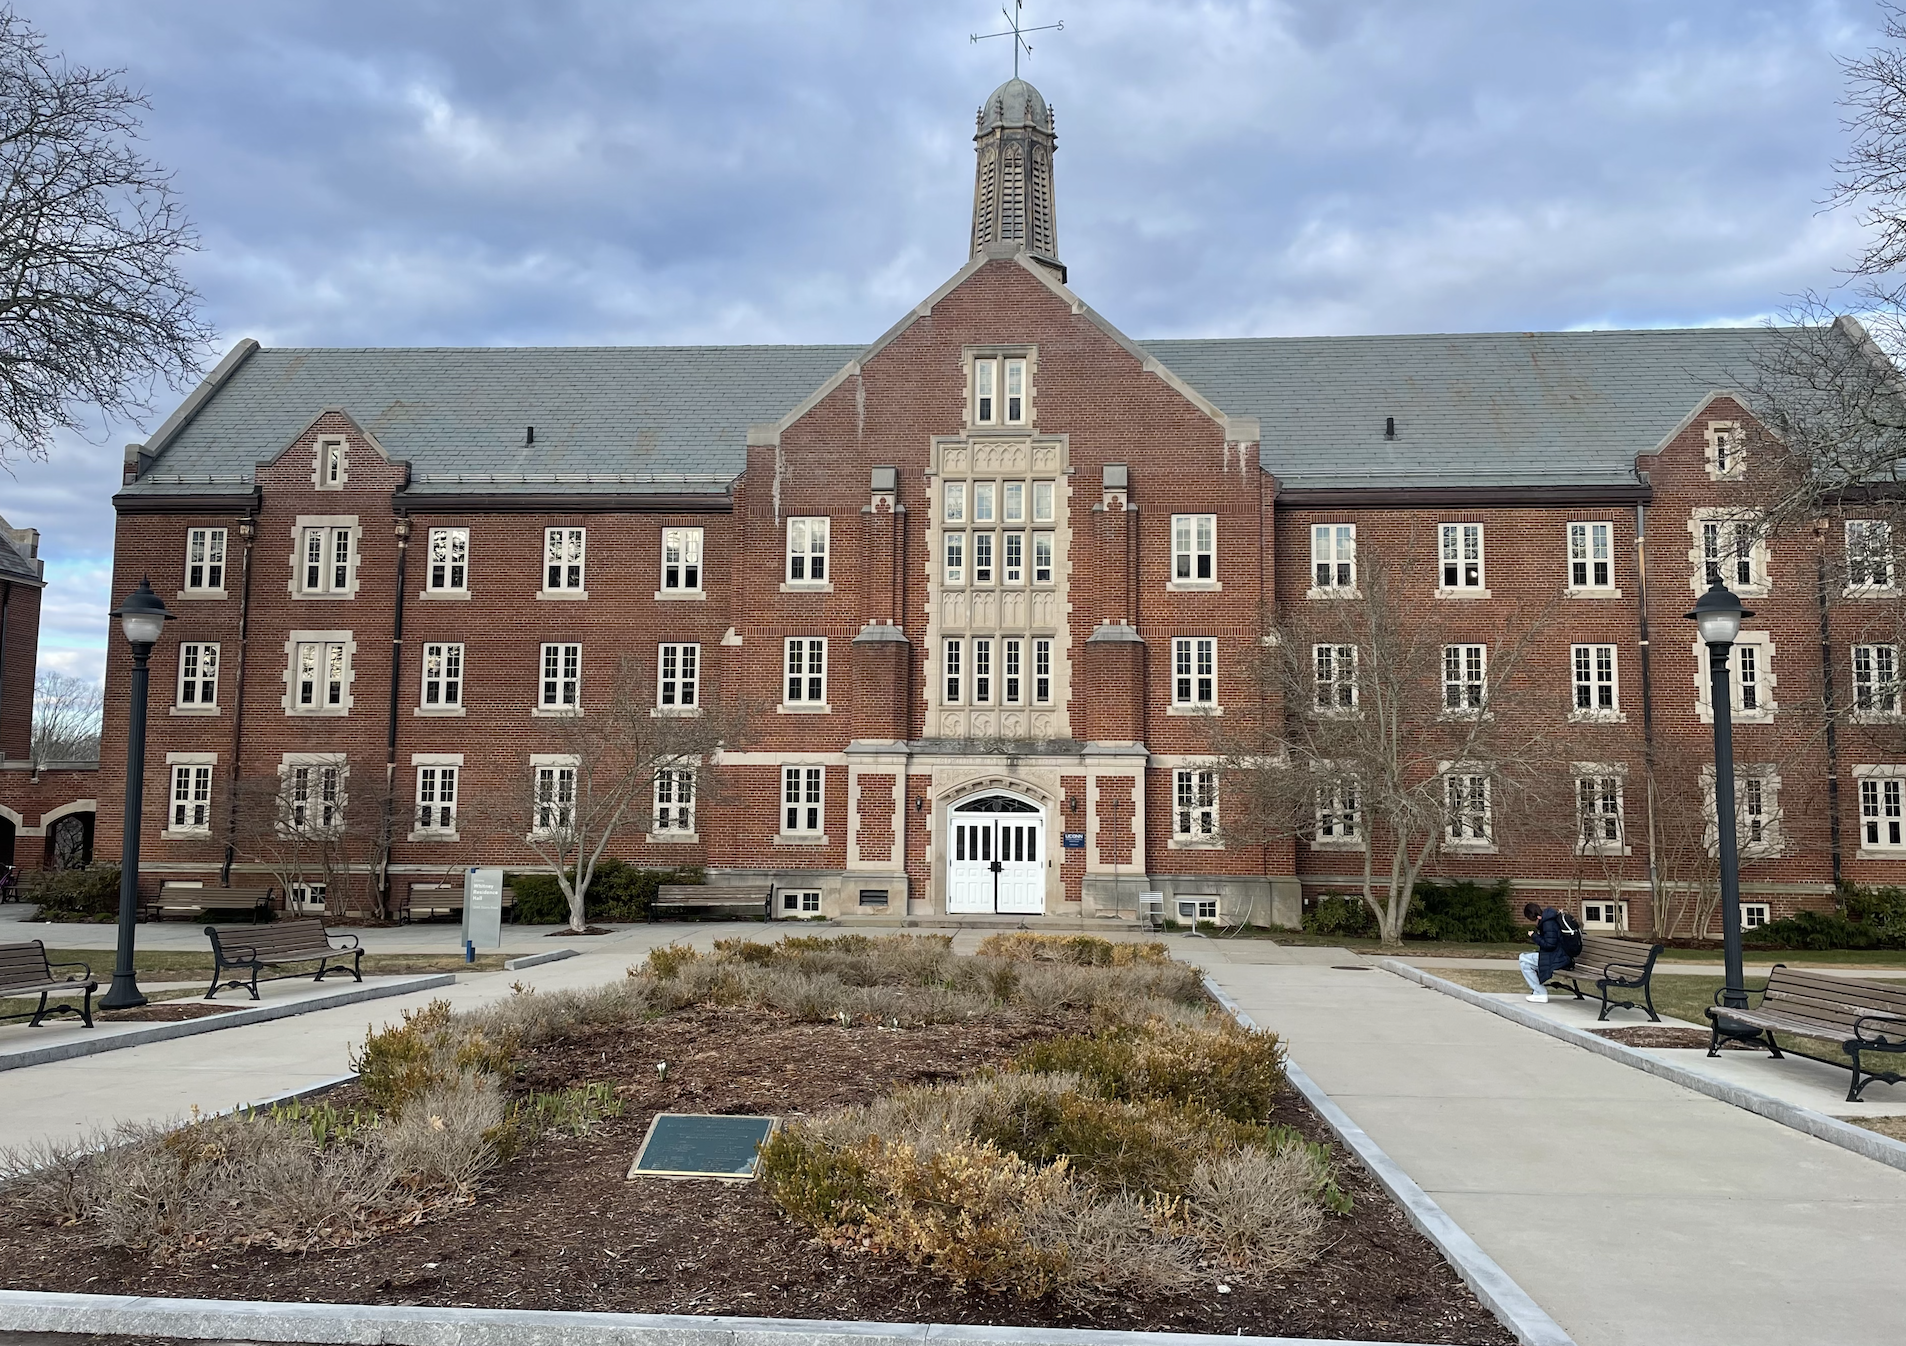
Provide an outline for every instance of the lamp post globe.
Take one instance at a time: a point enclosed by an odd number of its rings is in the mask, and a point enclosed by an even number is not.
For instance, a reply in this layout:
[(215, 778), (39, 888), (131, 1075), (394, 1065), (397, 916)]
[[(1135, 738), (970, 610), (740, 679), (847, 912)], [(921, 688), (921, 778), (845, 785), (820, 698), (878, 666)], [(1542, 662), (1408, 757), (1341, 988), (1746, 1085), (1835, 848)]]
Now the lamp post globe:
[(1709, 651), (1710, 701), (1714, 730), (1715, 783), (1714, 788), (1724, 943), (1725, 979), (1723, 1002), (1728, 1007), (1747, 1008), (1747, 997), (1744, 985), (1732, 725), (1732, 683), (1728, 667), (1731, 646), (1737, 640), (1743, 620), (1753, 615), (1717, 576), (1686, 617), (1694, 622)]
[(143, 577), (138, 587), (110, 614), (119, 618), (133, 657), (127, 733), (127, 759), (117, 948), (112, 982), (99, 1007), (110, 1010), (132, 1008), (147, 1003), (137, 986), (134, 971), (134, 941), (138, 894), (146, 724), (150, 653), (163, 632), (164, 623), (174, 617)]

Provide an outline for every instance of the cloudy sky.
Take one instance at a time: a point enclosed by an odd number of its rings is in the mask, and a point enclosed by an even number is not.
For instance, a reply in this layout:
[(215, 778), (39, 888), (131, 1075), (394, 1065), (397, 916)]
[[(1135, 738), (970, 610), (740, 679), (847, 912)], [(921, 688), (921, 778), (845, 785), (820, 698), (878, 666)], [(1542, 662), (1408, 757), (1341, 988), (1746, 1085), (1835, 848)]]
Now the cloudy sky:
[[(171, 169), (204, 239), (187, 268), (225, 345), (247, 335), (269, 344), (743, 343), (871, 340), (965, 260), (974, 107), (1011, 69), (1007, 43), (967, 40), (1001, 26), (998, 0), (163, 0), (16, 0), (20, 11), (75, 63), (123, 67), (150, 98), (149, 152)], [(1060, 248), (1079, 292), (1135, 337), (1453, 331), (1760, 322), (1800, 292), (1833, 286), (1860, 239), (1854, 219), (1820, 208), (1842, 145), (1839, 57), (1862, 53), (1878, 38), (1872, 0), (1031, 0), (1027, 23), (1066, 22), (1065, 32), (1036, 34), (1026, 72), (1057, 109)], [(95, 677), (103, 657), (112, 508), (122, 444), (156, 426), (110, 425), (0, 479), (0, 514), (42, 530), (50, 580), (43, 663)]]

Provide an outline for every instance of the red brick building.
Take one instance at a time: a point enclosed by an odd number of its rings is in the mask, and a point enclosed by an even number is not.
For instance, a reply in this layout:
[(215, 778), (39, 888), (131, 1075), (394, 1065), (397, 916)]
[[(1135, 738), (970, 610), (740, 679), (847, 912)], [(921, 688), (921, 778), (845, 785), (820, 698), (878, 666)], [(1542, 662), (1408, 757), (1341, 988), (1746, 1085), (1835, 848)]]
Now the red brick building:
[[(1360, 548), (1421, 561), (1424, 603), (1511, 629), (1523, 612), (1559, 611), (1526, 675), (1585, 739), (1577, 789), (1591, 820), (1451, 838), (1432, 871), (1512, 881), (1608, 921), (1670, 882), (1661, 815), (1702, 805), (1650, 786), (1649, 756), (1696, 761), (1707, 749), (1704, 667), (1683, 613), (1717, 570), (1757, 609), (1736, 679), (1751, 920), (1829, 898), (1835, 878), (1886, 883), (1905, 874), (1894, 648), (1868, 633), (1898, 607), (1893, 562), (1824, 599), (1816, 564), (1841, 557), (1837, 531), (1816, 546), (1757, 541), (1736, 557), (1723, 513), (1740, 499), (1740, 405), (1730, 393), (1766, 332), (1740, 330), (1134, 341), (1086, 305), (1057, 259), (1050, 114), (1036, 90), (1015, 79), (981, 109), (971, 258), (868, 347), (298, 350), (241, 343), (128, 463), (117, 505), (116, 593), (148, 575), (176, 615), (155, 655), (145, 834), (146, 883), (244, 873), (221, 839), (233, 778), (277, 782), (348, 810), (354, 783), (388, 780), (412, 826), (399, 829), (383, 881), (396, 899), (469, 863), (532, 864), (519, 829), (458, 827), (470, 803), (563, 768), (550, 717), (589, 707), (624, 656), (651, 670), (656, 709), (675, 714), (711, 702), (748, 712), (748, 736), (708, 760), (694, 800), (669, 795), (610, 847), (621, 858), (772, 882), (784, 915), (1128, 912), (1141, 888), (1294, 922), (1300, 894), (1355, 883), (1359, 841), (1308, 833), (1249, 846), (1227, 836), (1209, 725), (1256, 694), (1242, 672), (1282, 614), (1353, 591)], [(117, 851), (127, 659), (109, 660), (99, 846)], [(1829, 747), (1821, 730), (1832, 677), (1866, 697)]]

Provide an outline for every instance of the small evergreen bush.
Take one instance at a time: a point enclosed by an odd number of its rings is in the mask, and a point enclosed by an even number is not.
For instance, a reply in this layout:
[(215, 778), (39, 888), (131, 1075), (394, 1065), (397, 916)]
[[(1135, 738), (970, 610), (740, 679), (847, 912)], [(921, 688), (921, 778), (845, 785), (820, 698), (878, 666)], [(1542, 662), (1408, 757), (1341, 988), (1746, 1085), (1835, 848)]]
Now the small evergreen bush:
[(1756, 948), (1806, 950), (1816, 951), (1906, 948), (1906, 928), (1871, 925), (1850, 920), (1839, 914), (1802, 910), (1791, 916), (1743, 932), (1743, 945)]
[(22, 896), (25, 901), (39, 905), (39, 919), (55, 921), (91, 921), (112, 919), (117, 916), (121, 875), (119, 866), (95, 866), (81, 869), (30, 871), (22, 878)]
[[(643, 869), (612, 857), (598, 863), (585, 898), (585, 919), (628, 923), (647, 919), (651, 902), (662, 884), (699, 884), (705, 882), (705, 872), (697, 866), (671, 869)], [(513, 919), (521, 924), (565, 924), (570, 920), (568, 904), (555, 874), (545, 873), (516, 873), (507, 877), (514, 896)]]
[(1417, 883), (1413, 890), (1413, 903), (1403, 931), (1406, 938), (1453, 942), (1520, 942), (1524, 936), (1510, 909), (1511, 890), (1508, 879), (1486, 886), (1467, 880), (1450, 883)]
[(1304, 913), (1302, 923), (1303, 933), (1329, 937), (1354, 937), (1375, 938), (1379, 933), (1376, 915), (1359, 895), (1325, 895), (1318, 898), (1314, 907)]

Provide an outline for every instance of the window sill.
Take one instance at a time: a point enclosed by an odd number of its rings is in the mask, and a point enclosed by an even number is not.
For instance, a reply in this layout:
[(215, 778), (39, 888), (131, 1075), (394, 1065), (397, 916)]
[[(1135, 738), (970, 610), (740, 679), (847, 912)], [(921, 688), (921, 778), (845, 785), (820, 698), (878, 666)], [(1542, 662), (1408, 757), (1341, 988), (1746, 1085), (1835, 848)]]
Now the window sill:
[(1455, 842), (1445, 841), (1439, 849), (1445, 854), (1464, 854), (1491, 855), (1499, 853), (1497, 845), (1492, 842)]
[(1456, 710), (1443, 710), (1437, 717), (1440, 722), (1462, 722), (1494, 719), (1493, 715), (1488, 711), (1480, 709), (1458, 709)]
[(1312, 708), (1308, 713), (1311, 718), (1318, 720), (1358, 720), (1362, 718), (1360, 707), (1344, 707)]
[(779, 587), (779, 591), (783, 593), (834, 593), (834, 586), (831, 580), (821, 582), (783, 582)]
[(355, 598), (355, 589), (342, 592), (311, 592), (299, 590), (293, 591), (292, 596), (295, 601), (348, 601)]
[(458, 842), (460, 838), (459, 834), (453, 831), (431, 830), (413, 830), (408, 835), (408, 840), (415, 842)]
[(208, 601), (223, 600), (229, 596), (225, 589), (183, 590), (176, 593), (175, 598), (181, 601)]
[(587, 589), (577, 590), (549, 590), (545, 589), (538, 592), (535, 596), (538, 600), (551, 601), (580, 601), (588, 599), (589, 595)]
[(1167, 716), (1207, 717), (1223, 716), (1223, 709), (1216, 705), (1187, 705), (1175, 704), (1167, 707)]
[(1632, 847), (1613, 843), (1603, 843), (1594, 845), (1577, 845), (1575, 852), (1580, 857), (1602, 857), (1611, 858), (1633, 855)]
[(1338, 840), (1313, 840), (1307, 840), (1307, 845), (1311, 850), (1344, 853), (1361, 853), (1365, 845), (1359, 840), (1346, 839)]
[(706, 601), (707, 595), (705, 590), (679, 590), (658, 589), (653, 596), (656, 601)]
[(321, 719), (344, 718), (348, 717), (349, 707), (325, 709), (297, 708), (287, 708), (285, 713), (288, 718), (304, 718)]
[(1439, 599), (1466, 600), (1487, 600), (1493, 597), (1492, 591), (1485, 587), (1475, 587), (1466, 586), (1455, 588), (1437, 587), (1434, 595)]
[(210, 829), (173, 830), (168, 828), (161, 831), (160, 836), (162, 840), (186, 841), (209, 840), (211, 836)]
[(1898, 712), (1872, 711), (1852, 711), (1848, 717), (1850, 723), (1864, 725), (1896, 725), (1906, 721), (1906, 716)]
[(830, 704), (800, 703), (783, 703), (777, 707), (777, 714), (832, 714), (832, 708)]
[(1894, 862), (1906, 861), (1906, 848), (1868, 847), (1863, 845), (1856, 850), (1854, 858), (1860, 860)]
[(830, 844), (831, 839), (827, 835), (777, 833), (771, 843), (777, 846), (820, 847)]
[(1842, 591), (1842, 597), (1851, 600), (1861, 600), (1898, 599), (1902, 592), (1899, 587), (1849, 586)]
[(470, 591), (466, 590), (429, 590), (421, 591), (418, 595), (419, 601), (468, 601), (471, 597)]
[(705, 710), (699, 706), (672, 706), (668, 707), (653, 707), (650, 711), (651, 718), (697, 718), (703, 716)]
[(1226, 849), (1223, 842), (1211, 839), (1173, 837), (1168, 843), (1168, 850), (1201, 850), (1220, 851)]
[(1222, 592), (1223, 584), (1219, 581), (1169, 581), (1166, 586), (1168, 592)]
[(215, 717), (220, 714), (220, 709), (215, 705), (203, 705), (185, 706), (175, 705), (170, 707), (168, 713), (173, 716), (194, 717)]
[(1618, 710), (1608, 711), (1597, 710), (1583, 711), (1570, 712), (1566, 722), (1574, 724), (1607, 723), (1615, 724), (1626, 723), (1628, 718), (1625, 713)]
[[(1733, 710), (1730, 719), (1734, 726), (1769, 724), (1774, 723), (1777, 707), (1773, 708), (1744, 712), (1737, 708)], [(1704, 702), (1697, 706), (1697, 717), (1700, 723), (1710, 725), (1714, 722), (1711, 707)]]
[(461, 717), (466, 714), (466, 708), (460, 705), (455, 706), (420, 706), (413, 708), (412, 716), (420, 718), (452, 718)]
[(1565, 587), (1564, 596), (1571, 599), (1618, 599), (1624, 596), (1623, 591), (1615, 587)]
[(645, 840), (651, 844), (698, 844), (701, 840), (698, 833), (671, 832), (651, 832), (646, 835)]
[(1312, 600), (1326, 600), (1330, 599), (1359, 600), (1365, 596), (1358, 587), (1332, 587), (1311, 587), (1306, 594), (1306, 598)]
[(1738, 483), (1745, 479), (1745, 469), (1718, 470), (1710, 464), (1706, 469), (1706, 475), (1711, 482), (1727, 482)]
[(584, 712), (578, 708), (550, 707), (532, 707), (529, 714), (533, 717), (558, 719), (583, 717)]

